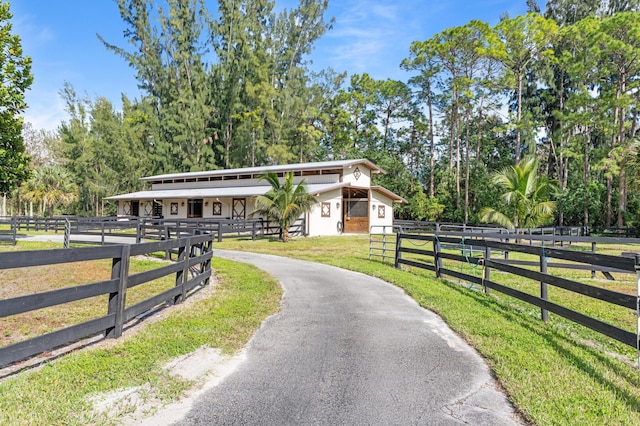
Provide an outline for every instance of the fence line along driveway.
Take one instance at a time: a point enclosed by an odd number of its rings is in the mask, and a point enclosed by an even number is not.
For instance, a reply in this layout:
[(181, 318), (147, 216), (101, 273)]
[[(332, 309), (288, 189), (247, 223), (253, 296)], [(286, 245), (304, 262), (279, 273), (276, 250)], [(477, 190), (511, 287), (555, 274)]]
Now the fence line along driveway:
[[(500, 425), (519, 424), (519, 418), (505, 396), (499, 392), (484, 361), (436, 315), (423, 309), (399, 289), (378, 279), (329, 266), (274, 256), (216, 250), (214, 255), (253, 264), (278, 278), (285, 289), (281, 312), (267, 320), (249, 344), (245, 361), (219, 385), (203, 394), (179, 425), (209, 424), (244, 425), (367, 424), (471, 424)], [(158, 422), (168, 421), (161, 413)]]

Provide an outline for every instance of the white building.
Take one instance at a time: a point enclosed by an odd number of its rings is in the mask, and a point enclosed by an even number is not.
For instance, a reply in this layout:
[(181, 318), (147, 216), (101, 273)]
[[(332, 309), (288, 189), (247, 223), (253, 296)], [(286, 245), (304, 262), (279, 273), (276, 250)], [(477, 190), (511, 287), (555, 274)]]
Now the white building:
[(169, 219), (192, 218), (231, 219), (246, 219), (254, 209), (255, 197), (266, 193), (272, 187), (264, 180), (259, 180), (262, 173), (273, 172), (283, 179), (285, 173), (293, 171), (296, 184), (304, 179), (307, 192), (316, 196), (318, 202), (306, 217), (307, 235), (337, 235), (341, 233), (368, 233), (372, 225), (393, 225), (393, 203), (407, 203), (403, 198), (382, 187), (371, 185), (371, 176), (385, 172), (367, 159), (348, 160), (245, 168), (159, 175), (141, 179), (151, 184), (151, 190), (113, 196), (107, 199), (118, 201), (118, 216), (162, 217)]

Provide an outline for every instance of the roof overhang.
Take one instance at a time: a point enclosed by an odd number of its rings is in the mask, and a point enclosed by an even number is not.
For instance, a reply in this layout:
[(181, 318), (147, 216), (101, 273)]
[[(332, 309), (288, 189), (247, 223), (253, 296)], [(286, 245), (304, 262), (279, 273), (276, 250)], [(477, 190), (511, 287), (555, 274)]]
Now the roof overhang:
[[(179, 189), (142, 191), (108, 197), (105, 197), (106, 200), (153, 200), (176, 199), (220, 198), (236, 197), (236, 198), (257, 196), (266, 194), (271, 189), (271, 185), (262, 185), (258, 186), (246, 186), (215, 188)], [(315, 184), (305, 185), (305, 188), (309, 194), (316, 195), (351, 185), (348, 183), (334, 183), (332, 184)]]
[(408, 201), (402, 197), (385, 188), (381, 186), (371, 186), (371, 190), (374, 191), (378, 192), (388, 197), (395, 203), (408, 204)]

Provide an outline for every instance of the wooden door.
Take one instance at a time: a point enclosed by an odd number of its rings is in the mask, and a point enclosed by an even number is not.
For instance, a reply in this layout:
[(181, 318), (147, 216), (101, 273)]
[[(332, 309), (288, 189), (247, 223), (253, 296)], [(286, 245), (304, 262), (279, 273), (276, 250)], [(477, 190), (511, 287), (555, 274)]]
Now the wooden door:
[(369, 200), (365, 198), (363, 199), (348, 199), (344, 200), (344, 233), (369, 233)]

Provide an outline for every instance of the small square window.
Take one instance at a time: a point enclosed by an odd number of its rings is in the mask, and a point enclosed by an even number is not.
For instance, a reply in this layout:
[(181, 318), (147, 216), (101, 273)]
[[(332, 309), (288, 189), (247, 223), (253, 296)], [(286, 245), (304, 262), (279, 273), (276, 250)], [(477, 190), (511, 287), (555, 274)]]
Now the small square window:
[(220, 216), (223, 214), (221, 213), (222, 207), (222, 203), (220, 202), (213, 202), (212, 205), (212, 215), (215, 216)]
[(330, 213), (331, 207), (331, 206), (329, 202), (322, 202), (321, 209), (321, 217), (330, 217), (331, 215), (331, 211)]

